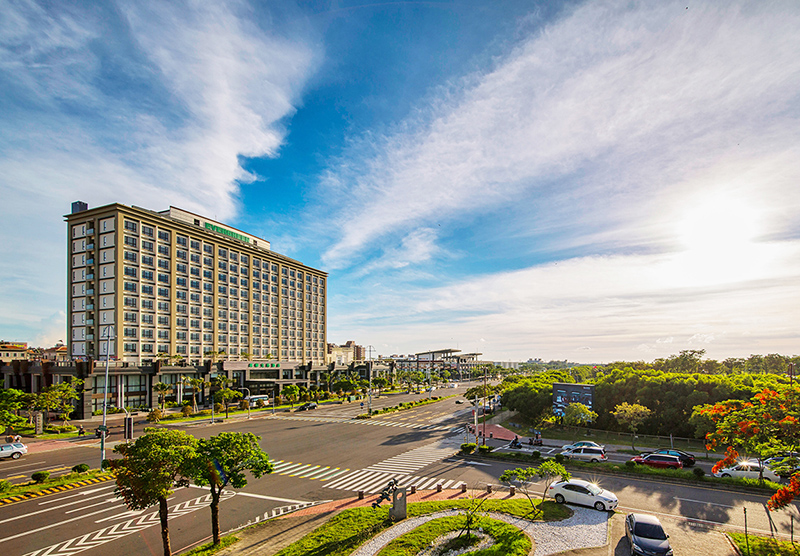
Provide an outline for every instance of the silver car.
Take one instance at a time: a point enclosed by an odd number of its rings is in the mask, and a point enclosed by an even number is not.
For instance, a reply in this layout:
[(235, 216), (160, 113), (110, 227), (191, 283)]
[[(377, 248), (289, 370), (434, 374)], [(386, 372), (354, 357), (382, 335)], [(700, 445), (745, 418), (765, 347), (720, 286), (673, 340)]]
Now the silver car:
[(608, 459), (603, 448), (597, 447), (579, 447), (562, 451), (561, 455), (568, 459), (587, 461), (594, 463), (607, 461)]
[(19, 459), (22, 455), (27, 453), (27, 445), (20, 443), (9, 443), (0, 445), (0, 458), (4, 458)]

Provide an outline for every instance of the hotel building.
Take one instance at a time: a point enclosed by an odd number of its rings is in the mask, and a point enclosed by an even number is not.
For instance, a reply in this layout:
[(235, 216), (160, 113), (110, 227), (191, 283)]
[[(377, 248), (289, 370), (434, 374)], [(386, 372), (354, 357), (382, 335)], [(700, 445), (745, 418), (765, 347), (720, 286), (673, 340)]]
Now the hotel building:
[(158, 212), (117, 203), (90, 209), (81, 201), (72, 204), (72, 212), (65, 216), (68, 227), (68, 344), (70, 357), (79, 360), (114, 360), (139, 366), (163, 359), (199, 366), (203, 360), (242, 361), (246, 359), (292, 361), (308, 366), (326, 364), (326, 273), (272, 251), (268, 241), (199, 215), (174, 207)]

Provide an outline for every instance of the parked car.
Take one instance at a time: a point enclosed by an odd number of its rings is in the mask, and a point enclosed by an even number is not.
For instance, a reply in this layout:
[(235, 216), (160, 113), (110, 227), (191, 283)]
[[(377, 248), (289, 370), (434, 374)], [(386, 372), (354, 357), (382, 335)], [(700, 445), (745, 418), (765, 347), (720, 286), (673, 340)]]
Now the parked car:
[(645, 456), (649, 454), (659, 454), (670, 455), (678, 457), (683, 465), (683, 467), (692, 467), (696, 464), (695, 456), (689, 453), (679, 450), (668, 448), (664, 448), (641, 453), (641, 456)]
[(618, 504), (618, 499), (615, 494), (587, 481), (578, 479), (571, 479), (552, 484), (548, 489), (547, 495), (552, 498), (558, 503), (572, 503), (594, 507), (597, 511), (609, 511), (615, 509)]
[(22, 443), (15, 442), (0, 445), (0, 458), (4, 458), (19, 459), (23, 455), (27, 453), (27, 446)]
[(636, 463), (656, 468), (666, 468), (681, 469), (683, 466), (679, 457), (665, 454), (650, 454), (642, 456), (636, 456), (630, 460)]
[(297, 408), (297, 411), (301, 411), (312, 410), (317, 408), (317, 403), (313, 402), (309, 402), (302, 405)]
[(592, 441), (579, 441), (574, 443), (562, 446), (562, 450), (568, 450), (577, 448), (588, 447), (599, 448), (605, 450), (605, 445), (600, 445)]
[(464, 402), (464, 400), (460, 399), (455, 400), (455, 403), (458, 404), (463, 404)]
[(713, 475), (719, 477), (747, 478), (754, 479), (759, 479), (760, 472), (764, 473), (762, 478), (776, 482), (780, 481), (779, 475), (772, 469), (768, 466), (755, 460), (746, 460), (739, 463), (731, 467), (721, 469)]
[(569, 459), (588, 461), (593, 463), (600, 462), (604, 462), (608, 460), (606, 455), (604, 449), (597, 447), (581, 447), (563, 451), (560, 454)]
[(787, 477), (792, 475), (800, 470), (800, 455), (796, 452), (787, 452), (763, 460), (763, 463), (772, 469), (777, 474), (782, 477)]
[(632, 513), (626, 517), (625, 524), (626, 537), (628, 538), (630, 545), (632, 554), (636, 556), (672, 556), (673, 552), (670, 546), (669, 539), (657, 517), (644, 514)]

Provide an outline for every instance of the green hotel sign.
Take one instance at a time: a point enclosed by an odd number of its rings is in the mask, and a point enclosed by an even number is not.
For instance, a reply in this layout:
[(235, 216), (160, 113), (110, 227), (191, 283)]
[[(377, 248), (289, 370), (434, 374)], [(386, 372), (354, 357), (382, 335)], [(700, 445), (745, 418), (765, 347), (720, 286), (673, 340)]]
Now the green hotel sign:
[(205, 228), (213, 231), (233, 238), (244, 242), (249, 243), (250, 242), (249, 238), (239, 233), (205, 222)]

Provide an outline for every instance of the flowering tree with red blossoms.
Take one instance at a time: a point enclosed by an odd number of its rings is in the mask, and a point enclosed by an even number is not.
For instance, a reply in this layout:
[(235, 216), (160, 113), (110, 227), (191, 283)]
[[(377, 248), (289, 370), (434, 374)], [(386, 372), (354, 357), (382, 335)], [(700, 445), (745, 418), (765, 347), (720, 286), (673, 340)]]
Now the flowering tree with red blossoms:
[[(714, 472), (735, 462), (738, 455), (736, 448), (748, 454), (757, 454), (759, 459), (783, 452), (792, 452), (796, 450), (800, 436), (800, 387), (787, 387), (778, 391), (766, 389), (754, 396), (750, 401), (730, 400), (701, 409), (700, 412), (712, 421), (717, 430), (706, 435), (707, 447), (711, 449), (717, 446), (727, 446), (726, 457), (713, 467)], [(777, 510), (789, 504), (796, 496), (800, 496), (800, 478), (796, 472), (791, 478), (790, 483), (776, 492), (769, 501), (767, 506), (772, 510)]]

